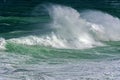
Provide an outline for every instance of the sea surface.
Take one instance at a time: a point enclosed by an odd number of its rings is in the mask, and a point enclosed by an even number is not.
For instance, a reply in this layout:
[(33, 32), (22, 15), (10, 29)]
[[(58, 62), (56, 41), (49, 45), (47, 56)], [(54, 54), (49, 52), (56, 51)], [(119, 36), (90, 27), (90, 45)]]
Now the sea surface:
[(13, 0), (1, 0), (0, 3), (0, 80), (120, 80), (120, 1), (118, 0), (72, 0), (47, 0), (43, 1), (37, 0), (19, 0), (21, 1)]

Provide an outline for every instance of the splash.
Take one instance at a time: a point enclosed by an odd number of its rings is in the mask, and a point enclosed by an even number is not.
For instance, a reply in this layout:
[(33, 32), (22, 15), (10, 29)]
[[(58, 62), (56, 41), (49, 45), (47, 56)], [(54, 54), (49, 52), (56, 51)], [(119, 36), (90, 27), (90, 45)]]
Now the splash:
[[(112, 41), (120, 41), (120, 30), (119, 32), (120, 28), (120, 19), (116, 17), (114, 17), (109, 14), (102, 12), (98, 11), (88, 10), (89, 11), (85, 11), (81, 13), (82, 18), (88, 21), (88, 22), (97, 24), (96, 28), (97, 27), (102, 29), (98, 29), (103, 31), (100, 31), (100, 34), (98, 34), (99, 39), (103, 40), (101, 41), (106, 41), (104, 40), (109, 41), (109, 40)], [(101, 34), (102, 37), (100, 37)], [(105, 34), (102, 34), (103, 33)]]
[(81, 13), (80, 13), (76, 10), (70, 7), (63, 6), (57, 5), (52, 5), (51, 7), (47, 8), (50, 16), (52, 20), (50, 24), (50, 28), (52, 28), (53, 32), (52, 30), (51, 34), (48, 34), (40, 36), (31, 36), (14, 39), (10, 39), (9, 41), (22, 44), (33, 45), (52, 46), (50, 47), (60, 48), (77, 49), (91, 48), (97, 46), (101, 46), (105, 45), (100, 41), (105, 41), (114, 40), (112, 41), (120, 40), (120, 36), (119, 32), (120, 28), (120, 21), (119, 19), (112, 16), (106, 13), (105, 13), (98, 11), (85, 11)]
[(52, 6), (49, 10), (50, 17), (54, 20), (53, 21), (51, 25), (53, 29), (54, 27), (55, 33), (56, 34), (58, 35), (56, 36), (60, 36), (58, 37), (64, 40), (66, 40), (66, 43), (64, 43), (68, 46), (71, 46), (73, 48), (82, 48), (91, 47), (95, 46), (100, 45), (100, 42), (96, 41), (90, 33), (91, 23), (87, 22), (86, 20), (81, 18), (80, 13), (76, 10), (70, 7), (61, 6), (57, 5), (53, 5), (55, 6)]

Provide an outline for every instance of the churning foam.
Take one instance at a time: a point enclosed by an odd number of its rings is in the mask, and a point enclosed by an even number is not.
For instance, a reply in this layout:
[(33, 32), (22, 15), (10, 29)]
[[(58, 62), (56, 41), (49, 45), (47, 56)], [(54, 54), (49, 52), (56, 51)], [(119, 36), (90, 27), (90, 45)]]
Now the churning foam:
[(52, 30), (51, 34), (47, 34), (42, 36), (31, 36), (14, 39), (12, 39), (8, 40), (17, 43), (31, 45), (37, 45), (50, 46), (58, 48), (66, 48), (77, 49), (90, 48), (95, 46), (99, 46), (104, 45), (99, 41), (114, 40), (120, 40), (120, 36), (119, 32), (120, 28), (120, 21), (118, 18), (114, 18), (114, 17), (108, 14), (98, 11), (86, 11), (81, 13), (81, 14), (76, 10), (70, 7), (62, 6), (58, 5), (54, 5), (48, 8), (49, 14), (52, 19), (52, 21), (50, 24), (50, 28), (52, 28), (53, 32)]
[(5, 48), (6, 42), (4, 38), (0, 38), (0, 50), (4, 50)]

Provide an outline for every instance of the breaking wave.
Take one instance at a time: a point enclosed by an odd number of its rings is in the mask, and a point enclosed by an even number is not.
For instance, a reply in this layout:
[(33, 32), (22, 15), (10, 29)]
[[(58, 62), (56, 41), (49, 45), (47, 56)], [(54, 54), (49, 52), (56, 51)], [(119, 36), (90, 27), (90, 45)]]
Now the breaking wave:
[[(112, 16), (106, 13), (99, 11), (91, 11), (93, 10), (84, 11), (80, 13), (76, 10), (70, 7), (63, 6), (59, 5), (53, 5), (48, 8), (47, 9), (51, 18), (50, 28), (52, 29), (51, 34), (47, 34), (40, 36), (35, 36), (31, 35), (26, 37), (17, 38), (13, 38), (8, 40), (7, 41), (16, 43), (30, 45), (34, 45), (49, 46), (57, 48), (77, 49), (91, 48), (97, 46), (101, 46), (105, 45), (101, 42), (104, 41), (119, 41), (120, 39), (120, 31), (119, 33), (120, 27), (120, 22), (119, 18), (115, 17)], [(1, 44), (0, 47), (1, 49)]]

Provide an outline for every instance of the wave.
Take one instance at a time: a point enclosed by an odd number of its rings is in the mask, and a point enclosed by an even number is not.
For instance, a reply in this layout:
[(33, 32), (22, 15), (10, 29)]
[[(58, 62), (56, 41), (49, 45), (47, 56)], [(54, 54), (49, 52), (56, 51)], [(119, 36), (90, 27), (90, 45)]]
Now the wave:
[(101, 42), (104, 41), (119, 41), (120, 39), (120, 31), (119, 33), (120, 27), (120, 20), (116, 17), (114, 17), (106, 13), (99, 11), (91, 11), (93, 10), (84, 11), (80, 13), (76, 10), (70, 7), (63, 6), (59, 5), (53, 5), (48, 8), (47, 9), (51, 18), (52, 21), (51, 22), (49, 25), (52, 30), (50, 34), (46, 34), (41, 36), (35, 36), (31, 35), (26, 37), (17, 38), (13, 38), (6, 41), (11, 42), (22, 44), (31, 45), (36, 45), (49, 46), (57, 48), (78, 49), (91, 48), (97, 46), (101, 46), (105, 45)]
[(118, 56), (119, 56), (119, 49), (117, 47), (119, 46), (116, 44), (120, 43), (120, 42), (117, 42), (117, 43), (113, 45), (111, 43), (112, 47), (110, 46), (99, 47), (87, 49), (83, 50), (85, 49), (80, 50), (82, 49), (78, 50), (80, 49), (75, 50), (77, 49), (59, 49), (55, 48), (45, 47), (42, 46), (42, 47), (39, 45), (35, 46), (37, 45), (33, 46), (25, 45), (14, 43), (10, 43), (10, 42), (6, 44), (6, 49), (8, 50), (5, 50), (12, 53), (16, 53), (14, 54), (19, 53), (25, 55), (29, 55), (35, 58), (44, 59), (68, 59), (68, 58), (71, 59), (104, 59), (102, 58), (106, 59), (111, 57), (112, 58)]

